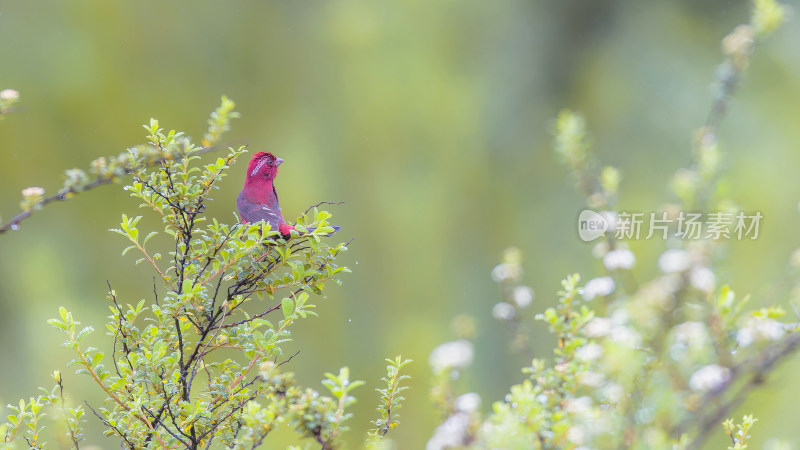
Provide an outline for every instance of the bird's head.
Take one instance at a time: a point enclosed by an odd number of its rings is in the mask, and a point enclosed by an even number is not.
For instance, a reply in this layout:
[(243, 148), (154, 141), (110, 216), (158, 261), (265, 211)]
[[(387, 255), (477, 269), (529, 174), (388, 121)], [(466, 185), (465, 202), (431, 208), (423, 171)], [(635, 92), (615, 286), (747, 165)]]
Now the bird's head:
[(276, 157), (272, 154), (267, 152), (256, 152), (249, 163), (247, 175), (248, 180), (255, 180), (259, 179), (274, 180), (278, 172), (278, 167), (284, 160)]

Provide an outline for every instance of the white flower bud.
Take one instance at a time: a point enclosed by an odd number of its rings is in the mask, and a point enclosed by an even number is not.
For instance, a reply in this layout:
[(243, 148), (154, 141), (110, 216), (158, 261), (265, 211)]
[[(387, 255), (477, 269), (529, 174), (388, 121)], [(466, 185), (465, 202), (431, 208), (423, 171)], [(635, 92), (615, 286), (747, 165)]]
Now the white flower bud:
[(0, 92), (0, 99), (5, 100), (15, 100), (19, 98), (19, 93), (17, 90), (11, 89), (5, 89), (1, 91)]
[(516, 310), (512, 304), (505, 302), (498, 302), (492, 309), (492, 314), (496, 319), (505, 321), (513, 319), (516, 313)]
[(658, 259), (658, 265), (662, 272), (667, 273), (677, 273), (687, 271), (691, 266), (691, 256), (687, 251), (678, 249), (670, 249), (663, 252)]
[(481, 398), (479, 394), (475, 393), (466, 393), (456, 398), (454, 404), (455, 408), (459, 411), (470, 413), (471, 412), (476, 412), (480, 406), (481, 402)]
[(533, 289), (527, 286), (518, 286), (513, 290), (512, 298), (514, 302), (518, 307), (523, 308), (527, 307), (531, 304), (533, 300), (535, 295)]
[(596, 297), (602, 297), (607, 296), (614, 292), (615, 288), (615, 281), (610, 277), (607, 276), (603, 277), (595, 278), (587, 282), (583, 290), (583, 298), (588, 301), (593, 299)]
[(634, 255), (630, 250), (624, 249), (615, 249), (605, 254), (603, 258), (603, 264), (608, 270), (629, 269), (635, 265), (636, 260)]
[(451, 368), (455, 369), (468, 367), (472, 363), (473, 357), (473, 346), (471, 342), (464, 339), (448, 342), (438, 345), (431, 353), (429, 359), (429, 363), (435, 372), (439, 373), (446, 369)]
[(690, 378), (689, 385), (692, 390), (703, 392), (714, 391), (720, 388), (731, 379), (731, 372), (729, 368), (715, 364), (711, 364), (703, 367), (696, 371)]

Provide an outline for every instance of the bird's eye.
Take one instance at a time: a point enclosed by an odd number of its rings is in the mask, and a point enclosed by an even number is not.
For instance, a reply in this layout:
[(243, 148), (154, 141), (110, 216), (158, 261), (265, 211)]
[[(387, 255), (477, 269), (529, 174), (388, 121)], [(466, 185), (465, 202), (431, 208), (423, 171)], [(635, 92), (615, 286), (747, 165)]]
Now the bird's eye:
[(267, 164), (270, 166), (272, 166), (274, 161), (272, 160), (274, 159), (270, 158), (267, 160)]

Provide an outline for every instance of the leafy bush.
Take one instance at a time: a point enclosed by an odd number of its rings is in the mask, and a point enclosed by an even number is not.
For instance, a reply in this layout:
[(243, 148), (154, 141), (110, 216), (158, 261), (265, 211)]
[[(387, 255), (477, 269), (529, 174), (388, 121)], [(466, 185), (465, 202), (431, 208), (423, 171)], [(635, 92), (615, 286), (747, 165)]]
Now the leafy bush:
[[(340, 284), (339, 276), (349, 271), (335, 261), (347, 248), (345, 243), (328, 244), (330, 214), (313, 207), (297, 220), (297, 230), (287, 239), (264, 223), (226, 224), (204, 215), (206, 204), (228, 168), (245, 152), (245, 148), (229, 149), (228, 154), (204, 165), (199, 155), (208, 151), (229, 127), (229, 120), (236, 116), (232, 102), (224, 98), (221, 106), (212, 115), (202, 148), (181, 132), (164, 132), (155, 119), (146, 126), (148, 142), (111, 158), (102, 158), (92, 163), (93, 179), (80, 169), (69, 170), (58, 200), (130, 173), (132, 181), (123, 188), (161, 220), (170, 243), (168, 257), (152, 249), (151, 240), (160, 232), (139, 230), (140, 217), (123, 216), (117, 232), (130, 244), (121, 254), (137, 253), (137, 263), (150, 265), (155, 275), (154, 298), (125, 304), (109, 284), (110, 316), (105, 328), (113, 341), (113, 353), (109, 358), (97, 349), (82, 344), (93, 328), (82, 328), (65, 307), (50, 324), (66, 334), (64, 346), (77, 356), (71, 363), (108, 397), (102, 406), (87, 406), (106, 427), (106, 435), (120, 439), (126, 448), (206, 448), (216, 441), (232, 448), (256, 448), (278, 424), (289, 423), (302, 438), (311, 438), (326, 448), (334, 448), (349, 416), (345, 409), (355, 401), (350, 392), (364, 382), (351, 380), (346, 366), (336, 374), (327, 374), (323, 384), (332, 392), (330, 397), (297, 385), (293, 374), (279, 369), (289, 359), (282, 350), (294, 322), (315, 314), (309, 294), (322, 294), (328, 282)], [(72, 446), (77, 447), (83, 436), (84, 409), (65, 407), (61, 374), (54, 373), (55, 387), (40, 397), (20, 402), (1, 431), (10, 446), (22, 438), (32, 448), (45, 448), (42, 436), (45, 405), (61, 410)], [(377, 431), (370, 437), (376, 443), (397, 423), (395, 411), (399, 406), (402, 376), (398, 372), (407, 362), (399, 358), (389, 364)], [(21, 206), (29, 213), (49, 201), (37, 190), (35, 198), (28, 192)]]

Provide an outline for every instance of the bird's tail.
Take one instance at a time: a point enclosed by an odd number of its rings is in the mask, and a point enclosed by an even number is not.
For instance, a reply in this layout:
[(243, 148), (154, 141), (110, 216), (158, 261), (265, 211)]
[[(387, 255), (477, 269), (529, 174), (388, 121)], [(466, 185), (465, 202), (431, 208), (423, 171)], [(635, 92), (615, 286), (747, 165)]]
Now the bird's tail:
[[(331, 226), (334, 230), (333, 232), (329, 233), (326, 235), (325, 236), (329, 237), (331, 236), (340, 229), (340, 226)], [(309, 233), (313, 233), (316, 229), (318, 227), (309, 227), (305, 228), (307, 229)]]

